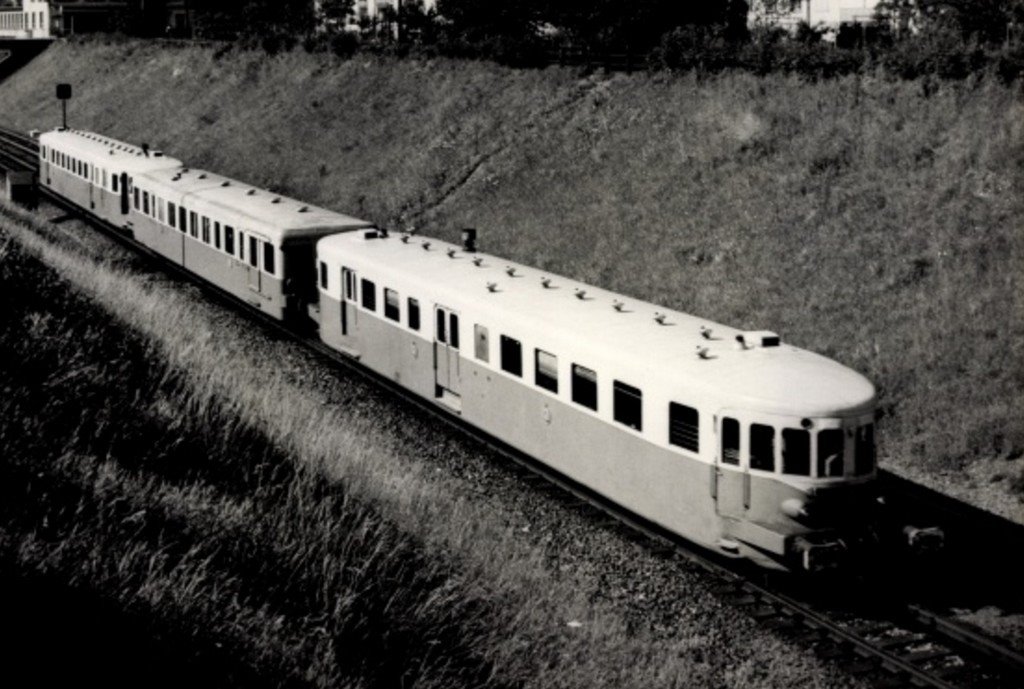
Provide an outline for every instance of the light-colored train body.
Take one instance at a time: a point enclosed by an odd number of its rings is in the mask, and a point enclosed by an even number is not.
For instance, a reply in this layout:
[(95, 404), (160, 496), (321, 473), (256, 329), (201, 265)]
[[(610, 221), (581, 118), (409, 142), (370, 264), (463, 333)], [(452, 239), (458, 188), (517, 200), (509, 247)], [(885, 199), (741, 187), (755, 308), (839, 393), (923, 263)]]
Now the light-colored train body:
[(276, 318), (308, 325), (310, 313), (325, 344), (356, 358), (363, 365), (643, 517), (710, 548), (772, 568), (813, 569), (834, 564), (853, 543), (867, 539), (872, 528), (875, 478), (873, 423), (876, 391), (865, 378), (832, 360), (783, 343), (771, 332), (743, 332), (435, 239), (388, 236), (365, 221), (320, 209), (212, 173), (186, 169), (179, 160), (88, 132), (55, 131), (40, 136), (40, 183), (85, 211), (127, 232), (143, 245)]

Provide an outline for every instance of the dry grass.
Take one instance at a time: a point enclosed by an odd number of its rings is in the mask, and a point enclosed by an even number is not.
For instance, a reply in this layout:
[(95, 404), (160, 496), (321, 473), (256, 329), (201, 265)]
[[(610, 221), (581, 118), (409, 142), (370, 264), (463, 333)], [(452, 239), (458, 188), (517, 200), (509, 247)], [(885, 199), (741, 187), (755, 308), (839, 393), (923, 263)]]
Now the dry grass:
[(454, 478), (440, 475), (398, 446), (386, 431), (303, 387), (253, 342), (245, 327), (227, 327), (218, 313), (175, 285), (117, 267), (120, 253), (66, 240), (25, 215), (7, 210), (0, 223), (19, 246), (0, 259), (11, 320), (4, 334), (4, 464), (0, 560), (14, 559), (22, 572), (42, 572), (113, 599), (124, 609), (147, 618), (150, 632), (178, 640), (185, 660), (200, 669), (227, 666), (239, 686), (255, 676), (272, 685), (397, 686), (401, 677), (417, 686), (630, 687), (673, 686), (828, 686), (849, 681), (718, 606), (691, 578), (680, 576), (676, 595), (692, 600), (695, 612), (666, 629), (653, 620), (633, 620), (607, 602), (605, 571), (556, 571), (544, 549), (517, 538), (493, 499), (467, 497)]
[(811, 85), (787, 76), (725, 75), (701, 81), (689, 75), (579, 76), (570, 70), (516, 71), (485, 64), (452, 61), (404, 62), (362, 57), (346, 62), (298, 53), (276, 56), (186, 48), (167, 50), (140, 43), (59, 45), (1, 86), (0, 119), (26, 127), (56, 123), (57, 109), (46, 84), (59, 79), (76, 83), (71, 122), (78, 126), (155, 144), (194, 162), (385, 224), (453, 237), (460, 226), (477, 226), (487, 250), (731, 324), (776, 329), (793, 343), (826, 353), (872, 377), (882, 392), (881, 450), (886, 467), (1022, 521), (1024, 368), (1016, 344), (1024, 335), (1022, 295), (1024, 106), (1018, 89), (980, 80), (940, 84), (937, 90), (915, 82), (851, 77)]

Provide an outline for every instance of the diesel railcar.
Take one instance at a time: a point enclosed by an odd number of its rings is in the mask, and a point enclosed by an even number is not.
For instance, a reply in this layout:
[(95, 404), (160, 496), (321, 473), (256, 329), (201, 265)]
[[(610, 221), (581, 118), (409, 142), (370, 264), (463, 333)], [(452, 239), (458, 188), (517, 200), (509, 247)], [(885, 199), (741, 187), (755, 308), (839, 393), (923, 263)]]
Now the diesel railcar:
[(365, 221), (304, 204), (211, 172), (191, 169), (161, 153), (86, 132), (57, 130), (40, 136), (41, 184), (84, 211), (125, 231), (141, 244), (275, 318), (316, 328), (322, 342), (629, 510), (703, 546), (774, 569), (815, 570), (840, 564), (849, 552), (874, 544), (878, 508), (874, 435), (875, 389), (865, 377), (827, 358), (787, 344), (769, 331), (745, 332), (476, 251), (472, 236), (460, 245), (429, 238), (390, 234)]

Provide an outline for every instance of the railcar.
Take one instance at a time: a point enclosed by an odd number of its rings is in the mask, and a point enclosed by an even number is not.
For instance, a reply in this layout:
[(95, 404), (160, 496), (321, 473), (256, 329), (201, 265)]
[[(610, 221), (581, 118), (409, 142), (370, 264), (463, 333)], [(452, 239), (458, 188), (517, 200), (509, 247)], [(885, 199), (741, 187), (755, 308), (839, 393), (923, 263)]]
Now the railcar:
[(784, 343), (772, 332), (745, 332), (431, 238), (394, 237), (380, 230), (325, 237), (318, 244), (321, 339), (328, 345), (359, 359), (362, 364), (457, 414), (470, 423), (649, 520), (704, 545), (778, 569), (818, 569), (836, 564), (855, 543), (870, 541), (875, 508), (874, 387), (865, 377), (827, 358)]
[(319, 208), (207, 171), (186, 168), (181, 161), (144, 147), (138, 147), (91, 133), (71, 130), (46, 133), (40, 136), (41, 184), (101, 219), (123, 230), (139, 243), (277, 319), (303, 320), (315, 288), (315, 240), (328, 234), (370, 227), (372, 223)]
[[(366, 221), (308, 205), (210, 172), (190, 169), (164, 154), (87, 132), (59, 130), (40, 135), (40, 181), (52, 193), (134, 238), (145, 247), (292, 327), (311, 327), (323, 343), (642, 517), (709, 548), (774, 569), (815, 570), (832, 567), (875, 546), (880, 522), (874, 437), (875, 389), (869, 380), (832, 360), (785, 343), (774, 332), (739, 330), (476, 251), (475, 234), (468, 231), (461, 246), (430, 238), (392, 235)], [(936, 543), (937, 532), (907, 528), (910, 543)]]

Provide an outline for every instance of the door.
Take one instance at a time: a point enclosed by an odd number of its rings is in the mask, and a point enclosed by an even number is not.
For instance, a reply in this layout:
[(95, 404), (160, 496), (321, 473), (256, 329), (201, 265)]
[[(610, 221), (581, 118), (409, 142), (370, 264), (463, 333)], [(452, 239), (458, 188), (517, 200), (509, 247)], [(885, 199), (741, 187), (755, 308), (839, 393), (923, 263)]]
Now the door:
[(128, 177), (126, 173), (121, 173), (120, 178), (121, 206), (121, 213), (124, 215), (128, 215), (130, 208), (130, 203), (129, 199), (130, 195), (129, 182)]
[(460, 369), (459, 352), (460, 342), (459, 319), (458, 314), (446, 307), (435, 306), (435, 363), (436, 383), (439, 397), (445, 390), (458, 396)]
[(741, 422), (726, 412), (719, 416), (717, 428), (717, 441), (715, 475), (716, 484), (715, 489), (717, 511), (721, 516), (737, 518), (743, 518), (749, 504), (750, 478), (741, 445), (743, 435)]
[(260, 250), (259, 250), (260, 240), (250, 232), (246, 234), (245, 241), (249, 242), (246, 248), (247, 254), (248, 282), (248, 286), (251, 291), (257, 292), (261, 292)]
[(95, 166), (90, 166), (89, 169), (88, 179), (89, 195), (90, 209), (95, 211), (96, 205), (96, 190), (95, 179), (97, 172)]
[(342, 267), (342, 289), (343, 291), (341, 305), (341, 323), (342, 335), (349, 335), (350, 321), (353, 328), (356, 324), (357, 314), (356, 304), (357, 298), (357, 277), (355, 271), (348, 268)]

